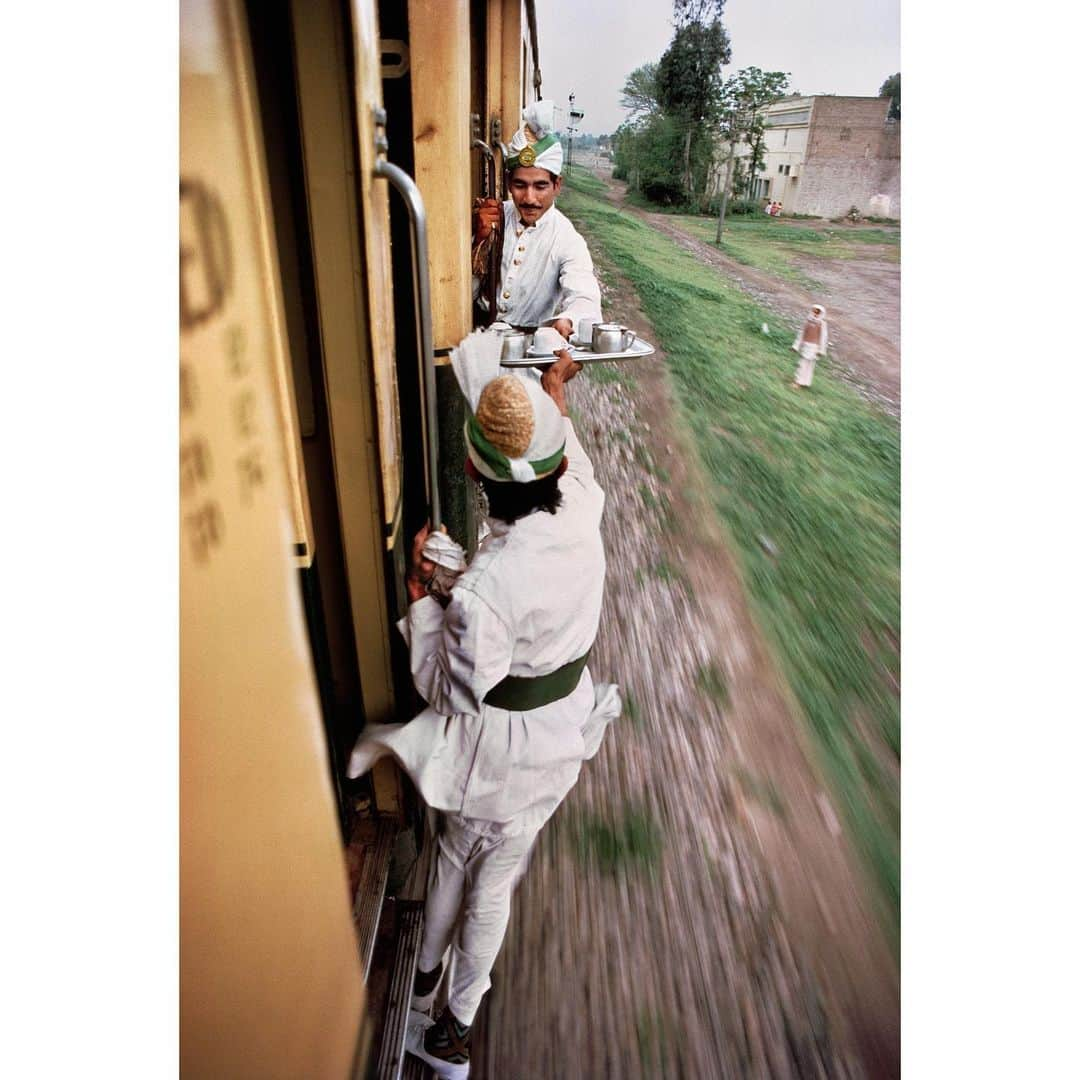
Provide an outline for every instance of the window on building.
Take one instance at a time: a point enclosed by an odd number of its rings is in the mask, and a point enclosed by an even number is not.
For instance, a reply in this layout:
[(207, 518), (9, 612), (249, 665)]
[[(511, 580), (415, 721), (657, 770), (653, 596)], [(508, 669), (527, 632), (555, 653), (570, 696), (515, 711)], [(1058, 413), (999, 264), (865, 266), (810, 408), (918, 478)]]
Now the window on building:
[(849, 127), (842, 127), (838, 136), (840, 141), (847, 141), (851, 139), (852, 133), (852, 129)]

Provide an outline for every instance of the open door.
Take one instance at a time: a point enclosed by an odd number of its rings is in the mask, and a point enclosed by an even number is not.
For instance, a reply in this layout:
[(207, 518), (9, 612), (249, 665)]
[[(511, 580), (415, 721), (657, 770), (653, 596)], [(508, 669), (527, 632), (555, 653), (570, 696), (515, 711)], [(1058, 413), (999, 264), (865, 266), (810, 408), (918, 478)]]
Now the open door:
[(364, 993), (319, 706), (296, 570), (298, 536), (294, 440), (279, 402), (284, 338), (247, 36), (241, 5), (235, 0), (184, 0), (181, 6), (180, 356), (181, 686), (180, 765), (181, 1074), (186, 1077), (279, 1078), (353, 1076), (366, 1053), (363, 1019)]

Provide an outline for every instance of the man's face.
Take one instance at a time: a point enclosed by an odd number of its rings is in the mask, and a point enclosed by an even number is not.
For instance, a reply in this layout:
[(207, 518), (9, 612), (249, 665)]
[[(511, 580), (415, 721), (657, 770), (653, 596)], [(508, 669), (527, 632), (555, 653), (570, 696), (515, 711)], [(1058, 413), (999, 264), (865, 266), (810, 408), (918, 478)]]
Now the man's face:
[(554, 177), (548, 170), (541, 168), (519, 166), (513, 170), (510, 181), (510, 193), (522, 221), (527, 225), (533, 225), (553, 204), (561, 189), (562, 181), (561, 177)]

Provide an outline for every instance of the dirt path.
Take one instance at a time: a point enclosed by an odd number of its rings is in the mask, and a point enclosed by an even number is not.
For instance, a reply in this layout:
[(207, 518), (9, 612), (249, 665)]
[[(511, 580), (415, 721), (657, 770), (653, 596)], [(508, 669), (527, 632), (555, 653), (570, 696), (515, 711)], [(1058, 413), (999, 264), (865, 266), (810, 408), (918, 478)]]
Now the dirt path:
[[(590, 666), (597, 678), (619, 681), (633, 702), (542, 837), (518, 896), (488, 1002), (477, 1018), (474, 1076), (490, 1078), (610, 1078), (888, 1077), (898, 1075), (898, 978), (856, 860), (803, 744), (797, 712), (750, 617), (738, 572), (707, 503), (701, 478), (678, 434), (665, 355), (625, 368), (633, 382), (603, 381), (586, 373), (573, 385), (572, 409), (607, 496), (604, 526), (608, 568), (605, 614)], [(600, 258), (605, 313), (656, 341), (631, 285)], [(606, 860), (584, 857), (600, 823), (613, 828)], [(637, 822), (636, 833), (617, 834), (628, 819)]]
[(706, 264), (714, 267), (764, 306), (773, 309), (795, 324), (804, 318), (811, 303), (824, 303), (829, 315), (830, 349), (835, 371), (864, 395), (898, 418), (900, 408), (900, 264), (873, 258), (872, 250), (857, 258), (841, 260), (799, 258), (796, 265), (822, 286), (813, 292), (738, 262), (711, 245), (689, 234), (666, 214), (644, 210), (626, 203), (627, 184), (613, 179), (609, 170), (600, 165), (593, 171), (607, 185), (611, 202), (645, 221)]

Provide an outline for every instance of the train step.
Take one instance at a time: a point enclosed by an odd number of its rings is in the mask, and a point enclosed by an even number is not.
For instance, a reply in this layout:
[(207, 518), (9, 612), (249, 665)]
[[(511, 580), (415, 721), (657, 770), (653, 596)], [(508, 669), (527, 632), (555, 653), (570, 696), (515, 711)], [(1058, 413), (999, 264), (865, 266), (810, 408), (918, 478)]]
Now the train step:
[(374, 1080), (426, 1080), (433, 1075), (425, 1064), (405, 1052), (406, 1029), (421, 939), (423, 922), (423, 903), (419, 901), (398, 901), (396, 906), (398, 922), (395, 954)]
[(390, 866), (394, 842), (399, 829), (397, 821), (391, 818), (379, 817), (360, 822), (350, 842), (349, 857), (355, 886), (353, 892), (353, 918), (355, 924), (364, 979), (368, 979)]

